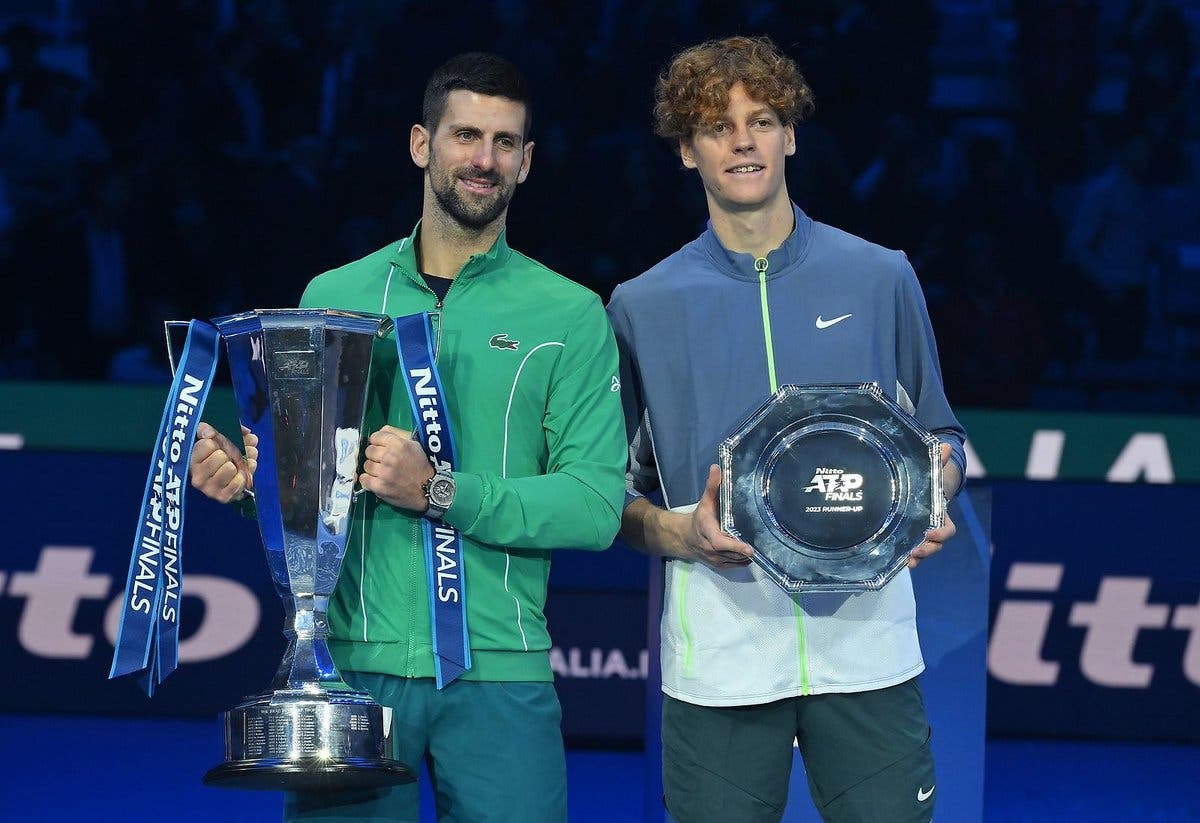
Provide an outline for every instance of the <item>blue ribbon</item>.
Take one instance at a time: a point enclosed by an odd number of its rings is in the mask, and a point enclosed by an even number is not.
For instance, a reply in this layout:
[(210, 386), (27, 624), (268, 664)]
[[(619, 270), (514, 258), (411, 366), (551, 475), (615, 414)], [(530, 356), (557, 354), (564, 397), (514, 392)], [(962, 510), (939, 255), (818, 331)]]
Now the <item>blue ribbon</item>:
[(189, 323), (187, 340), (162, 416), (147, 479), (126, 584), (120, 622), (109, 679), (133, 673), (142, 673), (139, 682), (148, 695), (178, 666), (179, 619), (182, 588), (182, 536), (190, 454), (201, 415), (212, 383), (218, 355), (219, 332), (209, 323), (194, 320)]
[[(422, 527), (425, 548), (435, 669), (438, 690), (443, 688), (471, 668), (471, 663), (465, 603), (465, 581), (461, 533), (448, 523), (423, 518)], [(398, 354), (411, 406), (415, 430), (423, 449), (436, 469), (443, 471), (453, 471), (457, 462), (448, 407), (436, 365), (431, 320), (427, 312), (394, 318)]]

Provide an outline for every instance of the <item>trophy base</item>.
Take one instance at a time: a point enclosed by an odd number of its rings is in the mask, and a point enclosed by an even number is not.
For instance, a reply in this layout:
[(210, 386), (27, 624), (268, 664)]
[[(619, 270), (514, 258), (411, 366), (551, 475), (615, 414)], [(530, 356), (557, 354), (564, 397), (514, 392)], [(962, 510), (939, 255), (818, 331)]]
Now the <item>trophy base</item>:
[(393, 758), (391, 710), (381, 706), (364, 692), (349, 690), (327, 690), (315, 685), (305, 688), (280, 690), (251, 697), (222, 715), (225, 762), (210, 770), (203, 779), (209, 786), (248, 789), (300, 791), (329, 791), (376, 788), (413, 782), (417, 775)]
[(408, 768), (395, 761), (379, 759), (360, 759), (333, 761), (313, 758), (309, 762), (252, 760), (228, 762), (209, 770), (203, 778), (204, 784), (215, 787), (249, 790), (325, 792), (382, 788), (412, 782), (417, 778)]

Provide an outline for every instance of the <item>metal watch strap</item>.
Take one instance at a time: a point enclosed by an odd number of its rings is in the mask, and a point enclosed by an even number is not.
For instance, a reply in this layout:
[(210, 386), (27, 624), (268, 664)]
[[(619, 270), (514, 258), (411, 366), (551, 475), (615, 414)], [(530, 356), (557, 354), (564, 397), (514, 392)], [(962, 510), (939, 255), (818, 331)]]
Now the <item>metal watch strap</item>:
[(425, 516), (434, 519), (440, 520), (449, 506), (449, 504), (443, 506), (434, 501), (432, 494), (432, 486), (439, 478), (448, 479), (453, 484), (453, 477), (450, 473), (441, 471), (435, 471), (425, 482), (422, 487), (422, 491), (425, 497), (428, 507)]

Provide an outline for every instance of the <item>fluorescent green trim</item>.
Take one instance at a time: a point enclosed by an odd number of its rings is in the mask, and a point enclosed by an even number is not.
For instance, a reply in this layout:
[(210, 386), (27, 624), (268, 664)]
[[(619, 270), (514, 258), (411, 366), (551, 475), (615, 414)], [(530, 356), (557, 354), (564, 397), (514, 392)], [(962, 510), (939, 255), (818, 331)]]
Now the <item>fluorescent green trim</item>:
[(691, 633), (689, 629), (686, 613), (686, 589), (690, 574), (690, 564), (683, 562), (678, 562), (679, 573), (676, 581), (677, 585), (676, 604), (679, 618), (684, 650), (683, 659), (683, 671), (686, 677), (691, 675), (693, 662)]
[(765, 341), (770, 389), (773, 394), (778, 390), (773, 351), (773, 344), (768, 306), (766, 276), (768, 261), (764, 258), (756, 258), (755, 267), (759, 273), (761, 310)]
[[(773, 350), (773, 344), (767, 295), (767, 286), (766, 277), (769, 261), (765, 258), (756, 258), (754, 262), (755, 269), (759, 274), (761, 310), (770, 387), (772, 394), (778, 390)], [(803, 613), (797, 600), (792, 599), (793, 611), (795, 616), (798, 646), (798, 660), (801, 685), (801, 694), (806, 695), (811, 692), (807, 661), (805, 631)]]
[(793, 598), (792, 603), (796, 621), (798, 645), (800, 678), (802, 695), (807, 695), (811, 693), (810, 681), (807, 663), (806, 642), (803, 613), (797, 600)]

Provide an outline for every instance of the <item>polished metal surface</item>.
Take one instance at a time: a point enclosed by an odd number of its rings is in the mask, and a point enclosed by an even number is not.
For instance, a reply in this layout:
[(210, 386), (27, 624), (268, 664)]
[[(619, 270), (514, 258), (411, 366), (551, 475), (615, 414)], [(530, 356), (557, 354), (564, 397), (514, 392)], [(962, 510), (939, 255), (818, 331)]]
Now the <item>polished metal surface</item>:
[(384, 711), (364, 693), (351, 690), (338, 673), (328, 649), (328, 601), (336, 584), (345, 553), (362, 432), (373, 344), (391, 328), (384, 316), (331, 310), (256, 310), (213, 320), (225, 341), (241, 424), (258, 437), (258, 461), (254, 479), (255, 506), (270, 573), (284, 604), (287, 649), (266, 695), (254, 696), (224, 715), (227, 761), (206, 775), (206, 783), (252, 788), (306, 788), (321, 789), (406, 782), (415, 779), (410, 771), (390, 758), (390, 724), (384, 721)]
[(754, 561), (786, 591), (811, 590), (853, 592), (879, 589), (900, 571), (929, 528), (941, 526), (945, 515), (938, 441), (873, 383), (782, 387), (744, 422), (718, 448), (722, 475), (720, 510), (723, 529), (755, 547)]
[(391, 757), (392, 745), (391, 710), (380, 706), (362, 692), (314, 694), (303, 690), (287, 690), (252, 697), (223, 715), (225, 761), (204, 775), (208, 785), (275, 790), (339, 790), (393, 785), (415, 779), (411, 771)]

